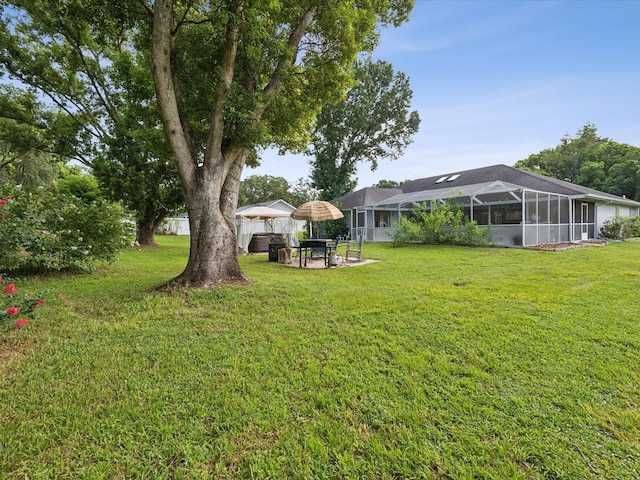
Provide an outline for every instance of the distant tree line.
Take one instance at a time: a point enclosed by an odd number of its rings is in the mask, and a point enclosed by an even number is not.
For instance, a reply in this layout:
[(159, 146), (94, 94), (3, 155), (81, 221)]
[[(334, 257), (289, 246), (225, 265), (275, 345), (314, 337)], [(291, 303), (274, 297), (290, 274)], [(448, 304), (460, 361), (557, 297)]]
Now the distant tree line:
[(573, 137), (566, 135), (556, 147), (547, 149), (516, 162), (515, 167), (573, 183), (612, 194), (640, 201), (640, 148), (601, 137), (597, 134), (597, 129), (595, 125), (587, 122)]
[(308, 201), (318, 198), (318, 191), (313, 188), (308, 181), (301, 178), (293, 185), (288, 182), (284, 177), (279, 177), (268, 175), (252, 175), (241, 181), (238, 204), (240, 206), (251, 205), (281, 199), (296, 207)]

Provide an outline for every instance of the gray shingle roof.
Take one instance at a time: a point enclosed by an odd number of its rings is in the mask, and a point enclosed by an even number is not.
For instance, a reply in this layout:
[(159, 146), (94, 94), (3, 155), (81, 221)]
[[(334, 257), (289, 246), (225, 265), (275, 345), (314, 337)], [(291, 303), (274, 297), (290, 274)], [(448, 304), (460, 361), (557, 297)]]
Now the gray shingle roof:
[(374, 204), (401, 193), (403, 193), (403, 190), (396, 188), (387, 188), (367, 187), (339, 197), (330, 203), (341, 203), (341, 210), (349, 210), (356, 207)]
[(589, 188), (504, 165), (496, 165), (469, 170), (453, 172), (443, 175), (420, 179), (405, 183), (400, 186), (404, 193), (440, 189), (453, 189), (467, 185), (489, 182), (499, 180), (530, 189), (544, 192), (562, 194), (572, 196), (586, 196), (614, 200), (626, 203), (640, 205), (639, 203), (610, 194)]
[(635, 206), (640, 206), (640, 203), (614, 195), (564, 181), (504, 165), (496, 165), (463, 171), (456, 171), (441, 175), (419, 179), (401, 184), (398, 188), (391, 189), (370, 187), (361, 189), (333, 200), (332, 203), (341, 202), (341, 210), (348, 210), (355, 207), (375, 205), (398, 194), (439, 190), (454, 191), (467, 185), (487, 184), (492, 182), (499, 181), (519, 186), (523, 188), (543, 192), (561, 194), (579, 198), (584, 197), (595, 199), (611, 200), (617, 203)]

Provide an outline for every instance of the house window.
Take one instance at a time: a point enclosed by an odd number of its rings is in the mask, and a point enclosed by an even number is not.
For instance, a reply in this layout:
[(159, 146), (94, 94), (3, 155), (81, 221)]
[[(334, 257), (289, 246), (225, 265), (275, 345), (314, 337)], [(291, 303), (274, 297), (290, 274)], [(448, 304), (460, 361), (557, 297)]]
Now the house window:
[(375, 213), (375, 217), (374, 219), (376, 228), (377, 227), (390, 227), (391, 223), (390, 212), (386, 211), (376, 211)]
[(492, 224), (498, 225), (505, 224), (520, 224), (522, 219), (522, 211), (520, 203), (511, 203), (509, 204), (492, 206)]
[(474, 208), (474, 219), (478, 225), (489, 225), (489, 206), (478, 206)]

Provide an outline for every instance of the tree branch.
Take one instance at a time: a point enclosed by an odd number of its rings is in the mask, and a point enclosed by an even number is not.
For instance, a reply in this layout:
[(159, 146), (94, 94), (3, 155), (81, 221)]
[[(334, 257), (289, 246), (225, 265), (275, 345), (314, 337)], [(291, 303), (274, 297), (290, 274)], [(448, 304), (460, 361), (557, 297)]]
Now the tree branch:
[(147, 13), (151, 16), (153, 16), (153, 7), (148, 0), (138, 0), (140, 4)]
[[(95, 94), (107, 113), (114, 122), (118, 122), (120, 117), (119, 116), (117, 110), (110, 101), (106, 93), (107, 89), (100, 79), (105, 77), (105, 75), (98, 75), (96, 76), (92, 75), (91, 71), (81, 47), (75, 40), (72, 44), (81, 61), (84, 68), (84, 72), (87, 76)], [(93, 58), (99, 71), (101, 71), (100, 62), (100, 58)]]
[(220, 77), (214, 91), (211, 112), (211, 121), (207, 143), (207, 157), (204, 162), (209, 164), (211, 156), (216, 152), (221, 152), (222, 144), (224, 136), (224, 104), (233, 80), (238, 43), (240, 17), (242, 13), (242, 6), (237, 3), (236, 10), (232, 12), (226, 26), (225, 42), (222, 61), (220, 69)]
[[(172, 63), (174, 40), (172, 36), (173, 26), (173, 0), (156, 0), (154, 4), (154, 15), (152, 39), (152, 70), (159, 111), (178, 171), (184, 185), (194, 185), (197, 168), (194, 151), (187, 137), (177, 98), (177, 80), (173, 72)], [(190, 188), (184, 188), (185, 195), (190, 195)]]
[(295, 63), (300, 43), (304, 35), (311, 24), (319, 8), (315, 5), (309, 7), (303, 15), (296, 26), (290, 34), (287, 44), (287, 50), (280, 59), (277, 64), (271, 79), (262, 92), (265, 100), (262, 104), (258, 106), (254, 112), (253, 120), (254, 124), (257, 124), (264, 112), (279, 92), (282, 85), (282, 75), (285, 70)]

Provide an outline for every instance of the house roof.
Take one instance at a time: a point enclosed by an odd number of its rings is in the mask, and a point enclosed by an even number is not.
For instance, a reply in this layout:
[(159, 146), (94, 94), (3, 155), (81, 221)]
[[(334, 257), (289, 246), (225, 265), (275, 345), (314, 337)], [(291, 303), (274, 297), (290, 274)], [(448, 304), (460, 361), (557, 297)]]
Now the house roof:
[[(486, 184), (497, 181), (515, 185), (522, 188), (544, 192), (561, 194), (576, 198), (586, 198), (594, 200), (633, 206), (640, 206), (640, 202), (635, 201), (582, 186), (504, 165), (495, 165), (470, 170), (453, 172), (403, 183), (400, 187), (404, 193), (431, 191), (435, 190), (454, 191), (459, 191), (470, 185)], [(364, 206), (368, 204), (360, 204)]]
[(250, 207), (236, 210), (236, 218), (261, 219), (269, 219), (281, 217), (286, 217), (290, 216), (290, 212), (285, 211), (271, 207), (262, 205), (258, 205)]
[(349, 210), (355, 207), (370, 205), (377, 203), (394, 196), (403, 193), (403, 190), (396, 188), (387, 188), (367, 187), (339, 197), (330, 203), (340, 203), (340, 210)]
[(290, 213), (295, 210), (295, 207), (287, 202), (281, 199), (277, 199), (244, 206), (238, 207), (237, 209), (237, 213), (240, 213), (245, 210), (255, 207), (267, 207), (277, 209), (285, 212)]

